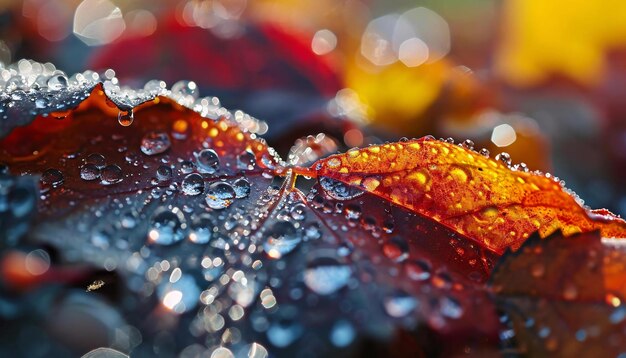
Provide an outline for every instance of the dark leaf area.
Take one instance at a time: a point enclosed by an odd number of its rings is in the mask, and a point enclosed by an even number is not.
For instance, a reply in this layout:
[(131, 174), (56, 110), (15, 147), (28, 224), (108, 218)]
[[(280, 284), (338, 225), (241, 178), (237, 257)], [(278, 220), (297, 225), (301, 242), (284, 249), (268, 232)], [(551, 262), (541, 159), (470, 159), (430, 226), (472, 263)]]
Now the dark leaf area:
[(626, 346), (623, 338), (626, 333), (626, 310), (620, 305), (624, 298), (625, 287), (623, 275), (626, 255), (622, 243), (614, 240), (603, 240), (597, 231), (566, 237), (558, 232), (543, 240), (534, 235), (515, 253), (506, 253), (496, 267), (490, 282), (495, 292), (499, 308), (508, 314), (510, 324), (515, 333), (515, 339), (519, 353), (535, 356), (557, 356), (561, 357), (580, 356), (619, 356), (626, 351)]

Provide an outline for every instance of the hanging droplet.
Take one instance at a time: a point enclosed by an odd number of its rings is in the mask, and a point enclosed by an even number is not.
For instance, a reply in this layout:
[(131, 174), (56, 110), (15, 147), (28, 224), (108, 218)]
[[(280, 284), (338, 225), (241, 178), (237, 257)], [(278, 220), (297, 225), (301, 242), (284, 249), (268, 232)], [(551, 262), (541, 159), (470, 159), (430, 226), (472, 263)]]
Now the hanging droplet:
[(120, 110), (118, 114), (118, 120), (119, 124), (125, 127), (129, 126), (133, 123), (134, 115), (133, 111), (134, 110), (130, 109), (126, 111)]
[(155, 155), (160, 154), (166, 151), (170, 148), (171, 144), (170, 139), (167, 133), (163, 132), (158, 132), (154, 131), (146, 134), (142, 139), (140, 148), (143, 153), (147, 155)]

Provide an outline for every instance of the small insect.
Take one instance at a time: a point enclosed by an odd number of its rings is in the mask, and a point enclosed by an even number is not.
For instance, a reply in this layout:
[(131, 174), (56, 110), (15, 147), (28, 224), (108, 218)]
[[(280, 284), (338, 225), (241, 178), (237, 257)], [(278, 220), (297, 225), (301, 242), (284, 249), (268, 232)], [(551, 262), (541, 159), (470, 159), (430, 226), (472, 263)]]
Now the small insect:
[(88, 286), (86, 290), (86, 292), (90, 292), (98, 289), (104, 286), (105, 282), (101, 280), (96, 280)]

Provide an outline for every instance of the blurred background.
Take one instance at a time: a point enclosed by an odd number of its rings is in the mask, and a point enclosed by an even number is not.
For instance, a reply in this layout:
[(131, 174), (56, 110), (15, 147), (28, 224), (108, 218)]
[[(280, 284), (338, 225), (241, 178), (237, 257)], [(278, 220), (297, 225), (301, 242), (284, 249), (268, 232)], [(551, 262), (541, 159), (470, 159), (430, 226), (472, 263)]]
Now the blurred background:
[(265, 136), (284, 156), (293, 142), (304, 136), (324, 132), (339, 150), (388, 140), (432, 134), (436, 137), (473, 140), (476, 149), (485, 148), (493, 155), (505, 151), (521, 169), (548, 171), (561, 178), (593, 208), (605, 207), (619, 214), (626, 214), (626, 51), (626, 3), (622, 0), (589, 1), (575, 0), (395, 0), (186, 0), (180, 1), (50, 0), (0, 1), (0, 60), (6, 64), (26, 58), (49, 63), (68, 73), (92, 69), (113, 68), (123, 84), (139, 86), (156, 77), (171, 85), (182, 78), (195, 81), (203, 95), (217, 95), (227, 108), (244, 110), (270, 124)]

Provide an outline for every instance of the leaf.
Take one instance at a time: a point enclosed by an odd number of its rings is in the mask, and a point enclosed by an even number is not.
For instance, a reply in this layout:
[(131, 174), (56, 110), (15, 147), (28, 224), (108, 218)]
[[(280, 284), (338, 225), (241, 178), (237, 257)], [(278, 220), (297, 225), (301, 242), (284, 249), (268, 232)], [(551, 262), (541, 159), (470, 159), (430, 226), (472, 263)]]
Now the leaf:
[[(361, 192), (351, 201), (334, 199), (318, 187), (307, 197), (293, 184), (306, 188), (258, 137), (244, 130), (233, 115), (211, 120), (174, 101), (176, 94), (168, 92), (154, 99), (141, 96), (131, 114), (115, 105), (122, 98), (135, 98), (136, 93), (121, 91), (107, 100), (107, 84), (96, 86), (89, 98), (72, 111), (38, 118), (0, 141), (0, 158), (13, 174), (40, 178), (40, 198), (36, 218), (18, 245), (25, 252), (33, 246), (58, 249), (59, 256), (52, 272), (63, 272), (78, 263), (114, 271), (119, 277), (112, 285), (107, 278), (104, 288), (87, 293), (84, 288), (101, 277), (82, 277), (79, 284), (70, 276), (37, 284), (27, 281), (35, 296), (56, 284), (61, 293), (78, 286), (76, 294), (96, 299), (109, 287), (122, 286), (122, 294), (112, 301), (126, 321), (141, 332), (142, 342), (132, 353), (152, 352), (161, 339), (160, 331), (173, 336), (173, 351), (180, 352), (191, 343), (210, 341), (237, 350), (254, 343), (287, 356), (304, 351), (330, 354), (363, 348), (363, 340), (374, 340), (385, 346), (398, 335), (417, 351), (456, 354), (462, 349), (494, 350), (500, 325), (489, 298), (481, 288), (497, 255), (454, 231), (371, 194)], [(234, 187), (241, 179), (248, 185), (240, 196)], [(213, 150), (220, 161), (201, 155), (201, 150)], [(354, 221), (356, 206), (362, 210), (363, 221)], [(30, 102), (38, 91), (25, 93), (23, 100)], [(183, 96), (176, 99), (186, 105), (194, 105)], [(46, 327), (47, 314), (36, 321)], [(478, 318), (485, 322), (478, 330), (474, 326)], [(230, 334), (236, 334), (240, 341), (230, 342)], [(379, 224), (387, 231), (371, 231)], [(187, 182), (190, 174), (200, 181)], [(83, 344), (73, 347), (82, 354)], [(95, 313), (94, 321), (106, 320)], [(53, 100), (48, 109), (59, 107)], [(445, 341), (457, 343), (445, 348)]]
[(515, 249), (536, 230), (544, 237), (559, 228), (566, 234), (600, 229), (604, 237), (626, 237), (626, 222), (607, 211), (590, 211), (582, 207), (574, 196), (550, 175), (527, 172), (522, 166), (514, 169), (509, 166), (510, 161), (500, 162), (458, 145), (436, 140), (429, 136), (420, 139), (356, 149), (320, 160), (311, 167), (312, 174), (318, 177), (324, 187), (324, 178), (329, 178), (372, 193), (438, 222), (498, 253), (502, 253), (508, 247)]
[(536, 356), (617, 356), (625, 351), (626, 345), (621, 338), (626, 330), (626, 310), (622, 303), (626, 296), (626, 281), (624, 277), (626, 253), (623, 239), (603, 239), (598, 232), (589, 232), (566, 237), (558, 232), (542, 240), (537, 236), (530, 237), (516, 253), (507, 252), (495, 268), (490, 282), (495, 292), (499, 307), (509, 315), (520, 353)]

